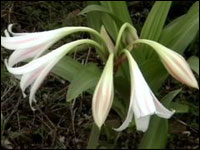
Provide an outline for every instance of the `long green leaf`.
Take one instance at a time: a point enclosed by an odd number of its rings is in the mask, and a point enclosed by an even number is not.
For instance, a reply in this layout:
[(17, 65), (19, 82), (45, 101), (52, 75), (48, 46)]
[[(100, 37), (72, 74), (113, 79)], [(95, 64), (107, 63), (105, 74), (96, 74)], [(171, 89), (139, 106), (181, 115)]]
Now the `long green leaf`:
[(84, 66), (78, 62), (75, 60), (74, 60), (68, 56), (66, 56), (61, 60), (60, 60), (54, 68), (53, 71), (55, 74), (61, 77), (66, 80), (71, 81), (72, 81), (73, 78), (79, 71)]
[[(199, 26), (199, 3), (197, 2), (189, 9), (188, 13), (176, 19), (171, 23), (165, 27), (161, 35), (161, 39), (159, 41), (166, 46), (177, 51), (181, 53), (185, 50), (197, 34)], [(144, 74), (148, 74), (145, 79), (149, 82), (151, 82), (154, 75), (156, 75), (155, 77), (159, 82), (158, 81), (156, 86), (154, 82), (152, 87), (154, 91), (157, 91), (162, 85), (167, 78), (168, 74), (166, 70), (161, 63), (161, 62), (156, 63), (156, 68), (161, 68), (158, 70), (152, 69), (148, 69), (148, 66), (151, 66), (151, 63), (154, 63), (147, 60), (147, 62), (144, 62), (148, 65), (141, 66), (142, 71), (143, 70)], [(134, 49), (135, 52), (141, 49)], [(169, 43), (172, 37), (173, 41)], [(194, 29), (193, 30), (190, 26), (194, 27)], [(147, 68), (146, 70), (142, 67)], [(153, 73), (148, 73), (149, 71)], [(149, 61), (150, 64), (148, 64)]]
[(107, 14), (114, 15), (110, 12), (112, 11), (110, 11), (106, 8), (100, 5), (89, 5), (83, 9), (80, 13), (81, 14), (85, 14), (91, 12), (96, 12), (94, 11), (105, 13), (109, 13)]
[[(87, 21), (88, 25), (94, 29), (97, 29), (95, 30), (100, 31), (100, 29), (102, 25), (101, 14), (98, 12), (94, 12), (87, 14)], [(88, 1), (88, 5), (99, 5), (99, 2), (97, 1)], [(99, 18), (100, 19), (95, 19), (95, 18)]]
[(180, 18), (174, 20), (171, 24), (172, 25), (167, 25), (164, 29), (161, 35), (159, 42), (176, 51), (180, 53), (181, 54), (183, 54), (184, 51), (195, 37), (199, 29), (199, 2), (196, 2), (190, 9), (187, 14), (186, 14)]
[[(170, 1), (156, 1), (151, 10), (146, 20), (141, 32), (140, 38), (143, 39), (148, 39), (156, 41), (158, 41), (160, 36), (163, 29), (164, 24), (166, 20), (170, 7), (172, 2)], [(152, 58), (153, 54), (154, 54), (151, 48), (146, 47), (148, 46), (143, 46), (136, 52), (138, 54), (134, 54), (141, 59), (139, 60), (143, 61), (148, 58)]]
[(94, 88), (98, 81), (100, 77), (101, 73), (97, 66), (93, 64), (90, 64), (86, 66), (88, 67), (83, 67), (74, 77), (69, 87), (67, 94), (67, 100), (68, 102), (76, 98), (83, 92), (91, 88)]
[[(116, 22), (113, 20), (111, 16), (107, 14), (103, 14), (102, 17), (102, 21), (106, 29), (114, 41), (115, 41), (119, 30), (119, 27), (118, 27)], [(100, 2), (102, 7), (104, 7), (110, 11), (111, 11), (108, 5), (107, 6), (108, 1), (102, 2), (101, 0)]]
[(151, 40), (158, 41), (159, 38), (163, 28), (165, 22), (170, 8), (172, 2), (170, 1), (156, 1), (147, 18), (141, 32), (140, 38), (150, 39)]
[(122, 23), (120, 23), (113, 21), (113, 19), (109, 16), (105, 14), (102, 19), (103, 19), (103, 22), (107, 30), (111, 36), (114, 41), (115, 41), (118, 33), (119, 29), (123, 23), (127, 22), (131, 24), (132, 24), (132, 23), (128, 10), (127, 5), (125, 1), (100, 1), (101, 5), (106, 8), (110, 11), (113, 12), (111, 13), (118, 17), (118, 19), (122, 21)]
[(149, 85), (152, 90), (152, 91), (156, 92), (159, 89), (163, 82), (168, 76), (168, 74), (166, 70), (161, 63), (161, 61), (157, 59), (150, 59), (146, 61), (140, 66), (142, 67), (140, 67), (142, 71), (145, 78)]
[(199, 58), (195, 56), (193, 56), (189, 58), (188, 61), (189, 64), (192, 69), (199, 75)]
[[(154, 115), (151, 119), (150, 123), (149, 128), (145, 134), (144, 135), (142, 139), (140, 144), (139, 145), (139, 149), (164, 149), (167, 141), (168, 131), (168, 120), (155, 116)], [(177, 90), (176, 90), (172, 92), (171, 92), (164, 97), (161, 101), (166, 107), (169, 107), (171, 102), (177, 95), (181, 90), (181, 89)]]
[(116, 15), (119, 19), (120, 20), (124, 23), (127, 22), (131, 24), (132, 24), (131, 17), (130, 17), (126, 2), (124, 1), (101, 1), (101, 4), (107, 7), (112, 13)]
[(189, 111), (189, 106), (185, 104), (183, 104), (176, 102), (171, 102), (170, 107), (176, 111), (176, 113), (188, 113)]
[[(110, 11), (110, 10), (103, 6), (99, 5), (89, 5), (83, 9), (80, 13), (80, 14), (84, 15), (83, 14), (96, 12), (103, 13), (101, 15), (106, 13), (107, 14), (111, 16), (113, 20), (114, 19), (118, 25), (124, 24), (123, 23), (122, 19), (121, 21), (120, 18)], [(101, 20), (101, 18), (98, 19)]]

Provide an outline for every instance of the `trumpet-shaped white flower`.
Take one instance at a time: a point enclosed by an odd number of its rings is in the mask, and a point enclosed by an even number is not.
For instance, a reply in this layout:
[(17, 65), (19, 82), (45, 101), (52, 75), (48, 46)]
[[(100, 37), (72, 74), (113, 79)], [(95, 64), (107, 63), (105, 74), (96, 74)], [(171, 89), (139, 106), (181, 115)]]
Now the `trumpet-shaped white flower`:
[(139, 43), (143, 43), (147, 44), (153, 48), (158, 54), (165, 67), (172, 76), (179, 81), (191, 87), (199, 89), (198, 85), (197, 81), (194, 76), (192, 71), (189, 66), (186, 60), (179, 54), (172, 50), (171, 50), (164, 46), (154, 41), (143, 39), (139, 39), (134, 42), (134, 44)]
[[(49, 31), (30, 33), (16, 33), (12, 32), (12, 28), (12, 24), (8, 26), (8, 30), (5, 30), (5, 33), (6, 37), (1, 37), (1, 45), (6, 48), (14, 51), (10, 57), (8, 61), (8, 66), (13, 66), (18, 63), (27, 59), (34, 58), (36, 58), (40, 56), (49, 48), (55, 43), (62, 38), (66, 36), (75, 32), (89, 32), (101, 38), (101, 37), (98, 32), (90, 28), (86, 27), (64, 27), (62, 28)], [(14, 37), (10, 37), (10, 33), (12, 36)]]
[(174, 111), (170, 111), (163, 106), (157, 99), (152, 92), (145, 80), (138, 66), (135, 61), (132, 57), (128, 50), (127, 52), (127, 50), (124, 51), (128, 59), (130, 71), (131, 83), (131, 92), (130, 103), (127, 116), (125, 120), (121, 126), (117, 129), (115, 130), (119, 131), (123, 131), (129, 124), (132, 120), (134, 114), (134, 116), (135, 121), (137, 130), (140, 130), (144, 132), (148, 129), (150, 118), (151, 115), (155, 114), (161, 117), (165, 118), (169, 118), (173, 115)]
[(91, 44), (95, 46), (100, 49), (101, 49), (101, 46), (97, 43), (92, 40), (86, 39), (82, 39), (84, 40), (78, 40), (64, 45), (56, 49), (45, 55), (34, 60), (23, 66), (17, 67), (15, 67), (9, 66), (8, 62), (6, 59), (5, 62), (6, 66), (9, 72), (15, 75), (22, 75), (20, 86), (25, 97), (24, 91), (28, 86), (32, 85), (31, 88), (30, 92), (29, 101), (31, 107), (34, 111), (34, 107), (33, 109), (32, 104), (33, 101), (36, 102), (35, 98), (35, 94), (37, 90), (45, 78), (58, 61), (66, 55), (69, 51), (82, 44)]
[(107, 117), (112, 105), (114, 92), (113, 81), (113, 55), (115, 54), (111, 53), (108, 59), (105, 67), (98, 83), (95, 90), (93, 97), (92, 103), (92, 107), (93, 117), (95, 122), (100, 129)]

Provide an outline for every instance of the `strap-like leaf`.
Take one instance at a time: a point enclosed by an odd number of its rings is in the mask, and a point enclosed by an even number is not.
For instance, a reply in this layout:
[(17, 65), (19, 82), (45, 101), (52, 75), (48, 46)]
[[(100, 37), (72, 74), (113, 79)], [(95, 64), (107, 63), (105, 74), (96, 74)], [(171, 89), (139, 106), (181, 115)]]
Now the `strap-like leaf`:
[(199, 2), (196, 2), (190, 9), (187, 14), (176, 19), (169, 25), (166, 26), (163, 31), (161, 37), (159, 41), (164, 45), (182, 54), (184, 51), (195, 37), (199, 29)]
[(83, 92), (91, 88), (95, 87), (100, 77), (101, 73), (97, 66), (93, 64), (89, 64), (91, 65), (87, 65), (87, 67), (83, 67), (74, 77), (69, 87), (67, 94), (67, 100), (68, 102), (76, 98)]
[(105, 6), (114, 14), (115, 14), (115, 17), (116, 15), (119, 19), (120, 20), (124, 23), (127, 22), (131, 24), (132, 24), (131, 17), (130, 17), (126, 2), (124, 1), (101, 1), (101, 4)]
[[(160, 36), (163, 29), (164, 24), (166, 20), (170, 7), (172, 2), (170, 1), (164, 1), (166, 2), (160, 1), (156, 1), (147, 18), (141, 32), (140, 38), (143, 39), (148, 39), (156, 41), (158, 41)], [(154, 54), (152, 50), (146, 46), (142, 46), (136, 53), (137, 53), (136, 56), (141, 58), (140, 59), (143, 61), (143, 60), (148, 58), (152, 58), (153, 53)]]
[(188, 113), (189, 109), (189, 106), (185, 104), (183, 104), (176, 102), (171, 102), (170, 107), (171, 108), (175, 110), (177, 114), (178, 113)]
[(66, 56), (62, 59), (61, 59), (53, 69), (53, 72), (57, 75), (61, 77), (66, 80), (71, 81), (72, 81), (73, 78), (79, 71), (84, 66), (78, 62), (75, 60), (74, 60), (68, 56)]

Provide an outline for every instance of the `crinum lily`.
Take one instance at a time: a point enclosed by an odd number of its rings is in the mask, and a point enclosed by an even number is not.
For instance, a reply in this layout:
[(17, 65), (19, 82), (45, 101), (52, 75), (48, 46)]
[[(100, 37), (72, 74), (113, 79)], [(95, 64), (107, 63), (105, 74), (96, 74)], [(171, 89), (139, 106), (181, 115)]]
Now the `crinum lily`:
[(170, 118), (174, 112), (175, 111), (170, 111), (163, 106), (157, 99), (149, 87), (144, 78), (137, 64), (133, 58), (128, 50), (123, 50), (126, 55), (128, 59), (130, 71), (131, 83), (131, 92), (130, 103), (128, 113), (126, 118), (123, 124), (117, 129), (114, 130), (119, 131), (123, 131), (129, 124), (132, 120), (134, 114), (134, 116), (135, 121), (137, 130), (140, 130), (144, 132), (148, 129), (150, 118), (151, 115), (156, 114), (161, 117), (166, 118)]
[[(129, 63), (130, 72), (131, 80), (131, 95), (129, 108), (127, 116), (123, 124), (119, 128), (114, 130), (120, 131), (124, 130), (128, 126), (132, 119), (134, 115), (137, 130), (140, 130), (145, 132), (148, 128), (150, 117), (152, 114), (156, 114), (161, 117), (165, 118), (169, 118), (173, 115), (174, 111), (170, 111), (165, 108), (157, 99), (148, 86), (134, 59), (132, 57), (128, 50), (122, 51), (125, 53), (128, 59)], [(127, 23), (125, 23), (121, 28), (118, 35), (116, 45), (116, 50), (119, 50), (120, 40), (122, 38), (122, 34), (127, 27), (131, 32), (132, 36), (129, 40), (129, 44), (131, 44), (126, 47), (130, 50), (137, 44), (141, 43), (146, 44), (152, 47), (156, 51), (165, 67), (168, 71), (174, 78), (187, 85), (194, 88), (198, 88), (198, 84), (187, 62), (181, 55), (154, 41), (149, 40), (145, 39), (138, 39), (137, 32), (134, 27)]]
[[(27, 59), (34, 58), (36, 58), (40, 56), (54, 44), (59, 40), (68, 35), (77, 32), (88, 32), (94, 35), (95, 35), (103, 41), (103, 40), (98, 32), (90, 28), (86, 27), (65, 27), (49, 31), (38, 32), (30, 33), (14, 33), (12, 30), (12, 24), (8, 26), (8, 30), (5, 30), (5, 33), (6, 37), (1, 37), (1, 45), (7, 49), (11, 50), (15, 50), (14, 51), (8, 60), (8, 64), (9, 66), (13, 66), (18, 63)], [(101, 53), (103, 55), (102, 53), (105, 53), (104, 49)], [(10, 37), (10, 33), (12, 36), (14, 37)]]
[(32, 109), (33, 110), (35, 110), (32, 105), (32, 102), (36, 102), (35, 98), (35, 94), (37, 90), (48, 74), (51, 70), (56, 64), (59, 60), (63, 58), (69, 51), (74, 49), (75, 47), (80, 45), (83, 44), (90, 44), (95, 46), (99, 49), (102, 50), (102, 48), (99, 44), (92, 40), (86, 39), (81, 39), (83, 40), (78, 40), (64, 45), (56, 49), (45, 55), (33, 60), (27, 64), (24, 65), (19, 67), (13, 67), (9, 65), (7, 60), (5, 60), (5, 63), (7, 68), (9, 72), (15, 75), (22, 75), (20, 83), (20, 86), (25, 97), (24, 91), (27, 87), (31, 85), (30, 95), (29, 98), (29, 102)]
[[(137, 33), (136, 29), (131, 25), (128, 23), (124, 23), (126, 24), (123, 24), (119, 31), (116, 43), (116, 52), (120, 50), (119, 49), (120, 42), (126, 29), (129, 29), (130, 33), (128, 34), (129, 36), (129, 44), (127, 47), (129, 50), (132, 50), (135, 44), (145, 44), (151, 47), (156, 51), (165, 67), (172, 76), (179, 81), (191, 87), (199, 89), (198, 84), (195, 78), (193, 73), (184, 57), (179, 54), (176, 52), (164, 46), (157, 42), (151, 40), (143, 39), (139, 39)], [(132, 34), (131, 38), (130, 39), (130, 34)]]
[[(101, 50), (99, 54), (101, 54), (106, 57), (108, 52), (110, 53), (104, 69), (99, 81), (94, 92), (92, 103), (92, 109), (94, 120), (98, 127), (101, 128), (107, 117), (112, 105), (114, 95), (113, 76), (113, 66), (114, 56), (118, 56), (117, 50), (121, 49), (120, 44), (122, 38), (122, 34), (128, 27), (128, 36), (124, 38), (125, 42), (130, 44), (127, 49), (131, 50), (135, 44), (142, 43), (149, 45), (155, 49), (164, 65), (172, 76), (178, 80), (192, 87), (198, 88), (197, 82), (191, 70), (183, 57), (175, 52), (156, 42), (138, 38), (137, 33), (134, 27), (127, 23), (125, 23), (120, 30), (117, 38), (116, 45), (114, 46), (105, 29), (101, 28), (101, 35), (95, 30), (85, 27), (67, 27), (49, 31), (34, 33), (13, 33), (11, 24), (5, 32), (6, 37), (1, 37), (1, 42), (4, 47), (11, 50), (15, 50), (8, 60), (4, 61), (9, 72), (21, 76), (20, 86), (25, 97), (24, 90), (31, 85), (29, 100), (32, 109), (35, 110), (32, 105), (32, 102), (36, 102), (35, 97), (35, 93), (45, 78), (58, 61), (63, 58), (66, 54), (77, 46), (83, 44), (91, 44)], [(161, 117), (165, 118), (169, 118), (173, 115), (174, 111), (170, 111), (163, 106), (157, 99), (150, 89), (138, 67), (128, 50), (124, 50), (124, 52), (128, 58), (131, 78), (131, 97), (130, 104), (127, 116), (122, 126), (115, 130), (120, 131), (124, 129), (128, 126), (134, 115), (137, 130), (146, 131), (148, 128), (150, 117), (151, 115), (156, 114)], [(63, 37), (75, 32), (79, 32), (82, 31), (94, 34), (102, 40), (104, 45), (102, 46), (92, 40), (87, 39), (74, 41), (64, 45), (54, 50), (43, 56), (41, 56), (47, 49)], [(19, 67), (13, 67), (14, 65), (29, 58), (33, 58), (35, 59), (23, 66)], [(14, 37), (10, 37), (11, 33)]]

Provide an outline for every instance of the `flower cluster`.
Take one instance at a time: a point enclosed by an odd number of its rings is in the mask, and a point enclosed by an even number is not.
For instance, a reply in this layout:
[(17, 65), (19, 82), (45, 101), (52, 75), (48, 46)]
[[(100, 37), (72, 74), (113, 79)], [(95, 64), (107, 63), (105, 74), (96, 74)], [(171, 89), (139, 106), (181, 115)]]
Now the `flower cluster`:
[[(31, 33), (16, 33), (12, 32), (12, 25), (9, 25), (8, 30), (5, 30), (5, 37), (1, 37), (1, 45), (6, 48), (14, 51), (8, 60), (4, 61), (9, 72), (17, 76), (20, 80), (20, 86), (24, 96), (26, 96), (24, 92), (27, 87), (31, 86), (29, 98), (30, 106), (34, 110), (32, 103), (36, 102), (35, 97), (36, 92), (45, 78), (58, 61), (77, 46), (83, 44), (90, 44), (98, 48), (102, 54), (106, 57), (104, 54), (109, 53), (109, 55), (103, 71), (98, 83), (95, 89), (92, 102), (92, 109), (94, 120), (99, 128), (103, 125), (111, 109), (114, 96), (114, 88), (113, 75), (114, 61), (119, 58), (119, 54), (125, 54), (128, 60), (129, 64), (131, 88), (130, 103), (127, 116), (125, 120), (121, 126), (114, 130), (121, 131), (128, 127), (129, 123), (133, 120), (133, 116), (135, 121), (137, 130), (143, 131), (145, 132), (148, 128), (151, 115), (155, 114), (163, 118), (170, 118), (175, 112), (169, 110), (162, 105), (153, 93), (146, 82), (136, 62), (129, 51), (137, 44), (146, 44), (152, 47), (156, 51), (165, 67), (172, 76), (179, 81), (193, 88), (198, 88), (198, 84), (189, 66), (184, 58), (174, 51), (154, 41), (143, 39), (139, 39), (135, 28), (129, 24), (125, 23), (121, 28), (118, 35), (115, 46), (110, 39), (104, 28), (102, 28), (102, 34), (100, 34), (96, 31), (90, 28), (84, 27), (66, 27), (50, 31)], [(82, 31), (91, 33), (100, 38), (104, 42), (103, 46), (95, 41), (88, 39), (77, 40), (66, 44), (46, 54), (44, 54), (52, 45), (62, 38), (70, 34), (77, 32), (84, 32)], [(125, 39), (130, 44), (126, 47), (122, 48), (119, 46), (125, 30), (129, 31)], [(32, 60), (24, 65), (16, 68), (15, 65), (28, 59)]]

